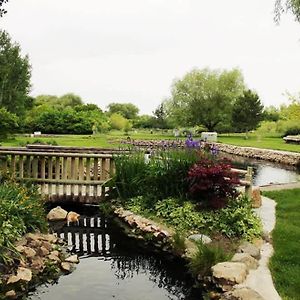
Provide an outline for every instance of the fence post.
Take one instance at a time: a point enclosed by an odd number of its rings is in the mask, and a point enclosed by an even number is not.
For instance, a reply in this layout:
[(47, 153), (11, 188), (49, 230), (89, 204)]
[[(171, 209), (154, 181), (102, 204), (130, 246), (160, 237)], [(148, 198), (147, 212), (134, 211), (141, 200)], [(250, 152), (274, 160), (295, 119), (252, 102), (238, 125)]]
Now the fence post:
[(249, 198), (253, 197), (252, 196), (252, 180), (253, 168), (251, 167), (247, 167), (247, 174), (245, 176), (245, 181), (249, 182), (249, 184), (246, 184), (245, 187), (245, 195)]

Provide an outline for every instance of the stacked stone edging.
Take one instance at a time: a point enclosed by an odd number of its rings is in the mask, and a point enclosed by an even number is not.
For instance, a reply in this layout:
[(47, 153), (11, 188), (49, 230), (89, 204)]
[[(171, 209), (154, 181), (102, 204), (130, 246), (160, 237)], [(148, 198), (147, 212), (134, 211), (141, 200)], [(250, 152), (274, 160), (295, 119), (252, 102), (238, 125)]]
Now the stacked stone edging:
[(278, 163), (290, 165), (295, 166), (300, 166), (300, 153), (296, 153), (285, 151), (280, 151), (264, 149), (248, 147), (244, 147), (226, 144), (220, 143), (216, 143), (217, 147), (218, 147), (219, 151), (227, 153), (246, 157), (251, 158), (265, 160)]

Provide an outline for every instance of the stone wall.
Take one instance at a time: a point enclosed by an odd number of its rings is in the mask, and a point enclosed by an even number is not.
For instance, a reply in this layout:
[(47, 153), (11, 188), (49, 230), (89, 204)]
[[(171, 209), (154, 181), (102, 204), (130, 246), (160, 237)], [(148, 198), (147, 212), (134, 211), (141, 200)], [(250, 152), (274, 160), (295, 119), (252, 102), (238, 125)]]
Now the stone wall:
[(217, 143), (217, 148), (218, 146), (219, 151), (227, 153), (246, 157), (251, 158), (265, 160), (278, 163), (290, 165), (295, 166), (300, 166), (300, 153), (296, 153), (284, 151), (279, 151), (273, 150), (263, 149), (248, 147), (243, 147), (232, 145)]

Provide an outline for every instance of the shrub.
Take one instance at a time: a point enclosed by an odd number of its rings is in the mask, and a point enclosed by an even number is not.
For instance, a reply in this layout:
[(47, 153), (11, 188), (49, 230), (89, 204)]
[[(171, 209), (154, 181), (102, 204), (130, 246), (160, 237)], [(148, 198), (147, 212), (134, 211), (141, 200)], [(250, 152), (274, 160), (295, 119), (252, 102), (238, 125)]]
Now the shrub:
[(235, 199), (230, 199), (227, 207), (218, 211), (215, 217), (214, 228), (219, 232), (229, 237), (235, 237), (235, 236), (250, 240), (260, 235), (262, 231), (262, 225), (260, 219), (253, 213), (251, 205), (251, 200), (245, 196), (241, 196)]
[(218, 161), (218, 160), (206, 157), (202, 157), (194, 166), (192, 166), (188, 173), (189, 185), (189, 193), (192, 198), (199, 203), (208, 207), (215, 208), (220, 208), (226, 206), (228, 197), (233, 197), (237, 196), (237, 192), (234, 186), (240, 182), (236, 174), (231, 172), (231, 166), (226, 160)]
[(0, 263), (10, 258), (7, 255), (8, 251), (13, 249), (13, 243), (21, 236), (27, 232), (31, 232), (37, 230), (45, 231), (47, 229), (47, 225), (42, 201), (35, 188), (26, 186), (25, 185), (9, 182), (0, 183)]

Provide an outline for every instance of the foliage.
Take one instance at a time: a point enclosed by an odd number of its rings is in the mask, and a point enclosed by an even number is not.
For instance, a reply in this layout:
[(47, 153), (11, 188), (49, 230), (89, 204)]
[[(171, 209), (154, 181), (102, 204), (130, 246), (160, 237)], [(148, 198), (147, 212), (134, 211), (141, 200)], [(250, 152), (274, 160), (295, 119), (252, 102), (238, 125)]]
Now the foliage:
[(143, 152), (132, 153), (129, 155), (118, 156), (115, 161), (116, 167), (116, 174), (115, 179), (117, 188), (120, 196), (125, 199), (131, 197), (142, 195), (146, 195), (157, 199), (161, 199), (172, 196), (178, 196), (185, 197), (188, 189), (188, 183), (186, 179), (189, 168), (197, 160), (197, 156), (196, 152), (190, 151), (180, 151), (172, 150), (159, 153), (147, 163), (145, 160)]
[(299, 22), (300, 20), (300, 0), (276, 0), (275, 5), (275, 20), (278, 24), (279, 23), (281, 15), (286, 12), (291, 11), (294, 15), (297, 21)]
[(120, 114), (118, 113), (113, 113), (110, 117), (109, 119), (110, 123), (112, 129), (121, 130), (125, 130), (125, 128), (128, 128), (129, 124), (128, 126), (129, 121)]
[(221, 262), (225, 261), (229, 259), (229, 255), (227, 255), (221, 247), (217, 245), (206, 245), (200, 242), (196, 242), (197, 248), (197, 250), (193, 256), (192, 256), (190, 261), (189, 264), (189, 268), (194, 276), (198, 276), (200, 275), (202, 277), (210, 274), (211, 267), (219, 262)]
[(124, 199), (141, 195), (141, 189), (145, 186), (144, 181), (147, 166), (145, 162), (144, 155), (141, 151), (136, 153), (131, 155), (119, 155), (114, 157), (115, 164), (115, 168), (116, 172), (114, 177), (116, 188), (118, 192), (120, 197)]
[(50, 145), (57, 146), (58, 144), (55, 139), (51, 140), (47, 140), (45, 141), (41, 139), (36, 139), (32, 141), (28, 141), (28, 140), (23, 142), (23, 141), (19, 143), (19, 146), (23, 147), (30, 144), (46, 145)]
[(125, 207), (135, 213), (154, 218), (158, 218), (168, 225), (173, 226), (177, 232), (184, 233), (191, 233), (196, 231), (209, 234), (220, 233), (229, 238), (240, 238), (250, 240), (260, 235), (262, 230), (260, 219), (252, 212), (251, 203), (247, 197), (240, 197), (236, 199), (231, 199), (226, 207), (215, 211), (199, 210), (197, 206), (189, 201), (182, 201), (181, 199), (169, 198), (156, 201), (146, 196), (139, 196), (128, 199), (123, 204)]
[(238, 196), (240, 197), (230, 199), (228, 205), (224, 208), (218, 211), (216, 218), (217, 221), (214, 224), (214, 228), (219, 232), (229, 237), (233, 237), (237, 236), (246, 239), (250, 240), (260, 235), (262, 231), (262, 225), (260, 219), (252, 212), (251, 201), (252, 200), (245, 196)]
[(230, 122), (232, 106), (236, 99), (241, 96), (245, 88), (242, 75), (240, 71), (236, 69), (228, 71), (224, 71), (205, 69), (196, 69), (185, 75), (182, 79), (174, 81), (171, 93), (173, 97), (166, 103), (167, 107), (168, 113), (173, 120), (176, 120), (177, 125), (189, 125), (193, 126), (198, 125), (204, 125), (208, 130), (213, 131), (219, 123), (225, 121)]
[(152, 127), (155, 128), (159, 128), (164, 129), (171, 128), (169, 122), (166, 109), (166, 106), (164, 102), (162, 102), (155, 110), (153, 113), (154, 117)]
[(172, 248), (174, 252), (178, 255), (183, 255), (185, 252), (186, 248), (185, 241), (185, 237), (183, 233), (179, 231), (176, 231), (172, 236)]
[(139, 116), (134, 120), (133, 125), (134, 128), (154, 128), (154, 124), (155, 118), (153, 116), (147, 115), (143, 115)]
[(256, 129), (259, 123), (262, 119), (263, 107), (259, 98), (258, 95), (250, 90), (246, 90), (248, 91), (244, 91), (243, 95), (239, 97), (233, 106), (232, 117), (232, 125), (236, 132), (247, 132)]
[[(56, 108), (63, 108), (70, 107), (74, 108), (75, 106), (79, 106), (83, 105), (83, 102), (80, 96), (76, 95), (72, 93), (68, 93), (61, 96), (60, 97), (52, 95), (40, 95), (35, 98), (34, 103), (35, 107), (42, 106), (46, 106)], [(96, 105), (96, 110), (100, 108), (97, 107)], [(92, 110), (94, 110), (95, 108), (94, 106)]]
[(0, 108), (0, 138), (6, 137), (7, 135), (8, 134), (14, 132), (18, 127), (18, 117), (14, 114), (9, 112), (4, 108)]
[(37, 230), (45, 231), (47, 229), (47, 225), (43, 205), (41, 198), (34, 187), (24, 185), (11, 182), (4, 182), (0, 184), (0, 263), (10, 258), (7, 255), (7, 251), (13, 250), (13, 243), (20, 237), (27, 232), (31, 232)]
[(30, 67), (28, 56), (21, 56), (21, 49), (19, 44), (13, 42), (7, 32), (2, 30), (0, 33), (0, 107), (4, 107), (10, 112), (19, 116), (24, 114), (28, 104), (28, 94), (30, 90), (31, 66)]
[(274, 249), (274, 253), (271, 258), (269, 265), (276, 289), (279, 293), (282, 299), (299, 299), (300, 291), (300, 254), (299, 250), (300, 230), (300, 189), (296, 189), (292, 190), (288, 190), (265, 192), (264, 195), (276, 201), (276, 224), (275, 228), (272, 232), (272, 242)]
[[(88, 104), (86, 105), (77, 105), (73, 107), (69, 105), (64, 106), (54, 105), (48, 105), (42, 104), (34, 107), (28, 114), (26, 118), (26, 128), (32, 132), (35, 131), (40, 131), (44, 133), (69, 134), (71, 133), (76, 134), (91, 134), (93, 131), (93, 126), (99, 124), (100, 128), (102, 123), (107, 122), (106, 118), (100, 109), (96, 106)], [(70, 101), (72, 100), (68, 99), (66, 100)]]
[(234, 186), (240, 182), (236, 174), (231, 172), (231, 166), (228, 161), (224, 160), (218, 160), (206, 157), (202, 157), (188, 172), (189, 188), (189, 193), (192, 198), (197, 202), (205, 206), (213, 208), (217, 208), (224, 207), (227, 203), (228, 198), (237, 196), (237, 192)]
[(2, 8), (3, 4), (7, 3), (9, 1), (7, 0), (0, 0), (0, 17), (1, 17), (8, 12), (6, 10)]
[(139, 110), (134, 104), (130, 103), (110, 103), (108, 106), (108, 111), (109, 115), (116, 113), (121, 115), (122, 116), (126, 119), (133, 119), (137, 118), (137, 117)]
[(280, 114), (279, 109), (273, 106), (268, 106), (270, 107), (265, 107), (263, 113), (263, 120), (268, 121), (273, 121), (275, 122), (279, 120), (280, 118)]

